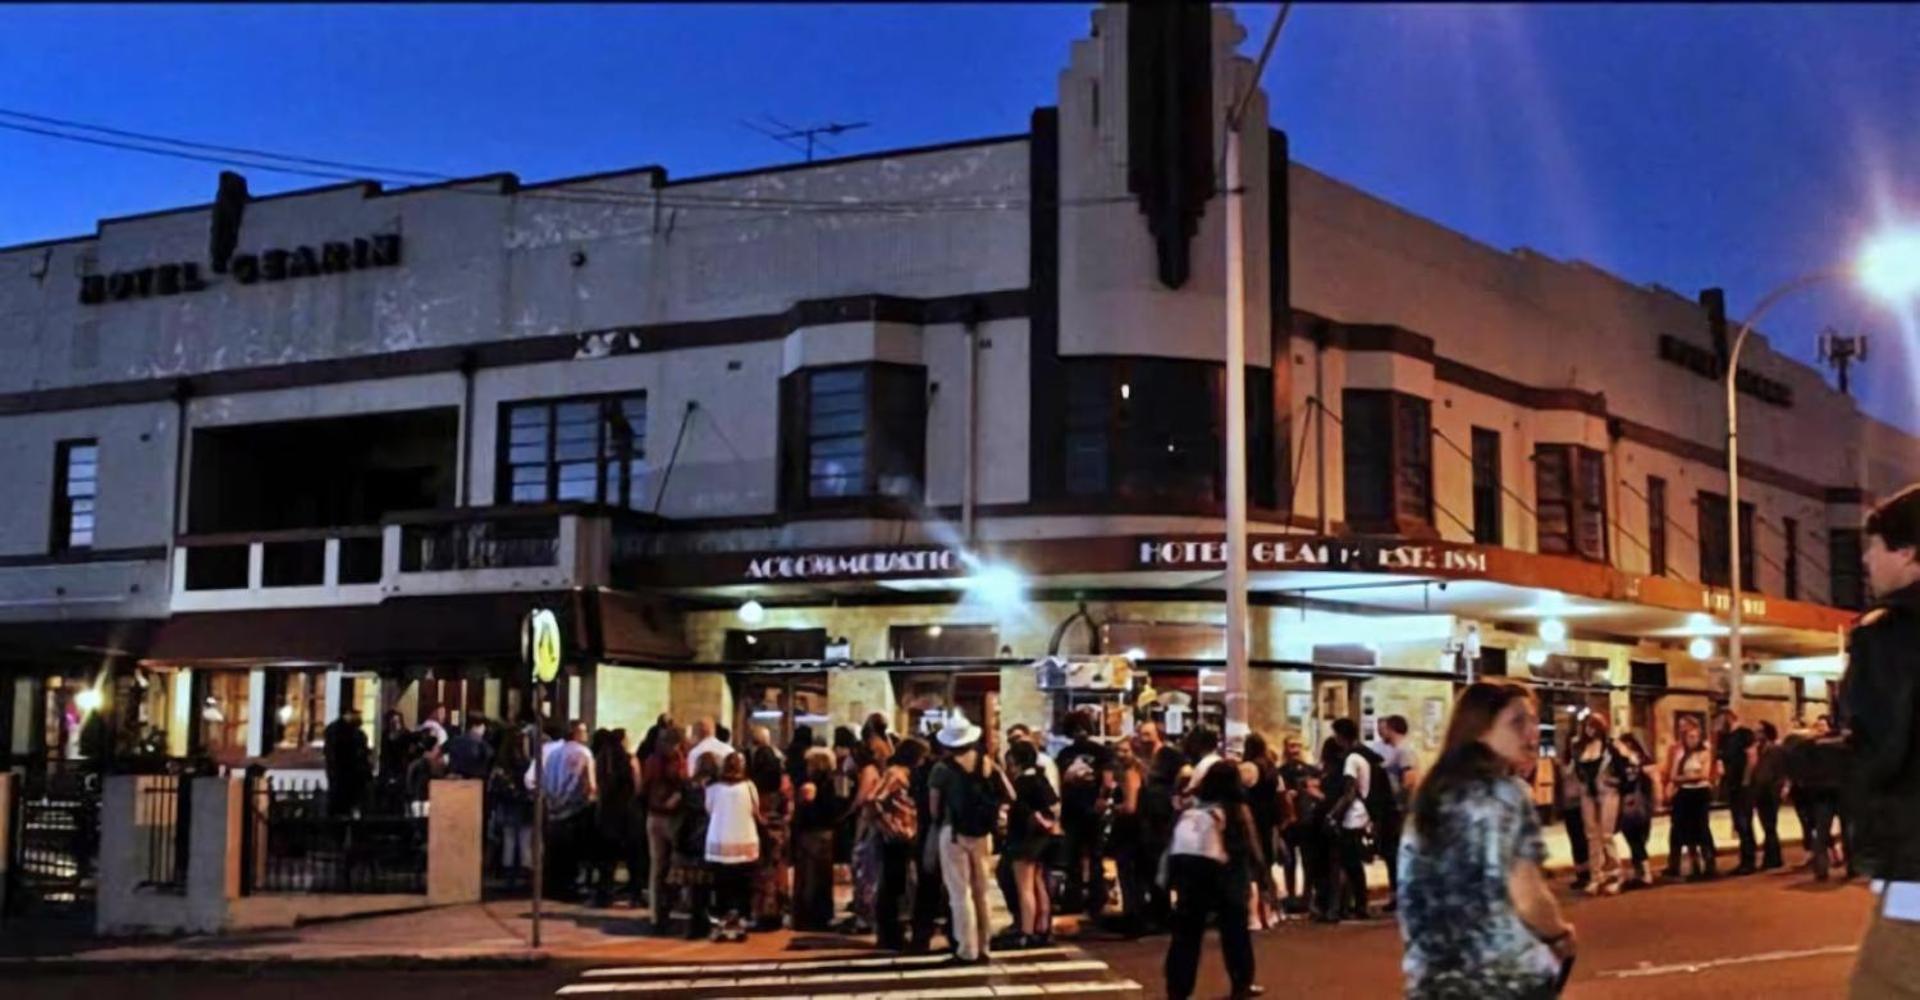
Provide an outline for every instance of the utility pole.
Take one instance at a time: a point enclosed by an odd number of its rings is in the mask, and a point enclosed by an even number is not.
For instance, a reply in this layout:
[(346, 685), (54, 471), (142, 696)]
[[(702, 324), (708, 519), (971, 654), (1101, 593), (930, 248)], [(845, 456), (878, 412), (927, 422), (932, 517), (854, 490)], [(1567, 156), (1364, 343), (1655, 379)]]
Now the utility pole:
[(764, 125), (746, 120), (741, 121), (742, 125), (804, 153), (806, 162), (813, 162), (816, 144), (830, 152), (838, 151), (821, 136), (838, 136), (846, 132), (870, 126), (866, 121), (847, 123), (833, 122), (807, 127), (794, 127), (763, 113), (768, 124)]
[(1292, 5), (1290, 1), (1279, 10), (1252, 73), (1226, 115), (1222, 171), (1225, 183), (1226, 272), (1225, 291), (1226, 331), (1225, 362), (1226, 596), (1226, 745), (1237, 749), (1250, 731), (1248, 706), (1250, 683), (1249, 646), (1248, 490), (1245, 361), (1246, 312), (1245, 289), (1244, 202), (1240, 134), (1248, 102), (1257, 87)]

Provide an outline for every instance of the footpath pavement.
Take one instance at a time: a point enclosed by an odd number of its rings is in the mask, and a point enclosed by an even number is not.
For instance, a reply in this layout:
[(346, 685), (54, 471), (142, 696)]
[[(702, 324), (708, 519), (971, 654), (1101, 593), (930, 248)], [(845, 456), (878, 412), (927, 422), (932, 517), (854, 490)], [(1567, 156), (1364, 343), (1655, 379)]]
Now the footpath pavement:
[[(545, 904), (540, 947), (533, 946), (530, 901), (514, 899), (312, 923), (288, 930), (230, 935), (140, 939), (98, 939), (78, 925), (12, 923), (0, 929), (0, 976), (11, 970), (27, 972), (88, 971), (123, 965), (248, 967), (294, 965), (394, 967), (517, 967), (556, 962), (585, 965), (619, 963), (683, 966), (750, 964), (808, 959), (848, 959), (872, 955), (871, 938), (783, 931), (754, 934), (744, 943), (717, 943), (648, 936), (645, 910)], [(1546, 829), (1550, 873), (1571, 868), (1571, 852), (1563, 825)], [(1790, 809), (1780, 816), (1780, 833), (1791, 864), (1800, 861), (1800, 829)], [(1727, 852), (1735, 844), (1729, 816), (1722, 810), (1711, 819), (1724, 870), (1732, 865)], [(1668, 823), (1657, 817), (1649, 845), (1657, 866), (1664, 857)], [(1378, 897), (1387, 886), (1384, 862), (1369, 865), (1368, 881)], [(1009, 924), (995, 892), (995, 927)], [(1064, 920), (1060, 936), (1070, 938), (1076, 929)], [(1622, 857), (1626, 856), (1624, 841), (1617, 842)]]

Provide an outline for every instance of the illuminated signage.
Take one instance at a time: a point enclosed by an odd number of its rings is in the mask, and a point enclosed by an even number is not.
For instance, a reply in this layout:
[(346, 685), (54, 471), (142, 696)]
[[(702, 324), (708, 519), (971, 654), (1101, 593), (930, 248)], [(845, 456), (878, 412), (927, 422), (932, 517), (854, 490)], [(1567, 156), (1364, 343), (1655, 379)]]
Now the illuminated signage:
[[(1487, 573), (1487, 553), (1475, 547), (1438, 543), (1409, 543), (1393, 540), (1307, 538), (1260, 538), (1248, 545), (1248, 567), (1253, 570), (1317, 570), (1384, 573), (1435, 572), (1453, 575), (1479, 575)], [(1223, 568), (1228, 551), (1225, 540), (1174, 540), (1140, 539), (1136, 546), (1136, 565), (1140, 568)]]

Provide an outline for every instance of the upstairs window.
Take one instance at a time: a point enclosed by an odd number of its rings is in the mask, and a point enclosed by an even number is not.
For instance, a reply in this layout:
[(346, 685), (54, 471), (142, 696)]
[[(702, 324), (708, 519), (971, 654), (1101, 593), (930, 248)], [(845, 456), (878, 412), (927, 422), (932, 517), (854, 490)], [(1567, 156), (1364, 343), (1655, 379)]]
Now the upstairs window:
[(52, 534), (52, 546), (55, 552), (91, 549), (95, 539), (95, 507), (97, 494), (98, 442), (93, 439), (61, 441), (57, 446)]
[[(1730, 551), (1731, 544), (1727, 496), (1702, 490), (1697, 498), (1700, 551), (1700, 577), (1703, 585), (1731, 587)], [(1741, 539), (1739, 556), (1743, 591), (1758, 591), (1754, 560), (1754, 506), (1743, 501), (1740, 506)]]
[(1790, 600), (1798, 600), (1800, 596), (1800, 571), (1798, 547), (1799, 527), (1797, 519), (1785, 517), (1781, 526), (1785, 544), (1784, 573), (1784, 596)]
[(1866, 582), (1864, 566), (1863, 533), (1859, 528), (1831, 528), (1829, 532), (1830, 605), (1836, 607), (1862, 611), (1866, 605)]
[(924, 367), (869, 363), (799, 371), (782, 381), (785, 488), (791, 507), (822, 507), (859, 499), (884, 498), (918, 501), (924, 492), (927, 411)]
[(1665, 576), (1668, 571), (1668, 527), (1667, 482), (1661, 477), (1649, 477), (1647, 483), (1649, 572), (1653, 576)]
[(501, 480), (507, 500), (513, 503), (585, 502), (637, 508), (652, 502), (646, 494), (646, 393), (624, 394), (508, 403), (503, 406)]
[[(1224, 501), (1224, 366), (1169, 358), (1072, 358), (1065, 360), (1063, 470), (1064, 493), (1074, 497), (1109, 497), (1204, 510)], [(1249, 367), (1246, 378), (1249, 502), (1268, 509), (1278, 505), (1279, 436), (1274, 425), (1274, 384), (1269, 370)]]
[(1605, 455), (1597, 450), (1573, 445), (1539, 445), (1535, 451), (1536, 504), (1540, 553), (1575, 555), (1598, 562), (1608, 561)]
[(1349, 390), (1343, 393), (1344, 472), (1347, 519), (1355, 531), (1398, 534), (1432, 532), (1431, 408), (1428, 400), (1387, 390)]
[(1476, 543), (1497, 546), (1503, 544), (1502, 502), (1501, 437), (1497, 431), (1474, 426), (1471, 441), (1474, 539)]

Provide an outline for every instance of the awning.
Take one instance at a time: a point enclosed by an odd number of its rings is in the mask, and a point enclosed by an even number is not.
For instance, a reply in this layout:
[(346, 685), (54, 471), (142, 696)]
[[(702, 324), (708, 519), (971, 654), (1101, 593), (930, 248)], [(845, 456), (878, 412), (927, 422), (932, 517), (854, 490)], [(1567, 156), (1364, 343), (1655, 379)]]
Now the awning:
[(54, 667), (78, 663), (98, 664), (107, 660), (135, 657), (143, 654), (158, 622), (152, 619), (122, 619), (118, 620), (82, 620), (0, 624), (0, 664)]
[(395, 598), (370, 606), (206, 612), (177, 615), (160, 624), (145, 658), (152, 662), (190, 664), (227, 663), (336, 663), (364, 667), (472, 660), (518, 662), (521, 623), (527, 611), (540, 606), (554, 610), (561, 621), (563, 656), (572, 663), (596, 662), (603, 659), (644, 660), (684, 658), (690, 655), (668, 613), (633, 596), (595, 590)]

